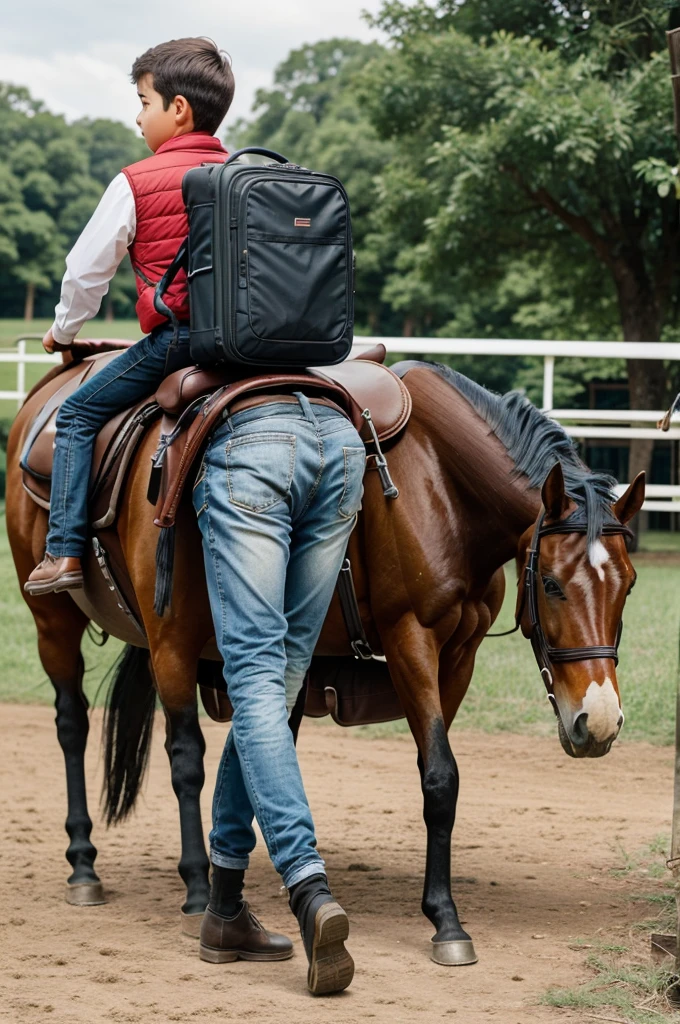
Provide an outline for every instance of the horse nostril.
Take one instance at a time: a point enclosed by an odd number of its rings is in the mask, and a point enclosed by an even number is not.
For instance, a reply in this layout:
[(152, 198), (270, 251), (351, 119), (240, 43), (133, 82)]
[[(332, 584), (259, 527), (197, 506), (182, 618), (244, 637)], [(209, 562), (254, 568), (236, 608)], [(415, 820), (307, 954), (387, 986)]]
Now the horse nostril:
[(588, 714), (584, 712), (578, 715), (578, 716), (574, 722), (572, 732), (572, 741), (579, 746), (584, 745), (587, 741), (589, 736), (587, 724)]

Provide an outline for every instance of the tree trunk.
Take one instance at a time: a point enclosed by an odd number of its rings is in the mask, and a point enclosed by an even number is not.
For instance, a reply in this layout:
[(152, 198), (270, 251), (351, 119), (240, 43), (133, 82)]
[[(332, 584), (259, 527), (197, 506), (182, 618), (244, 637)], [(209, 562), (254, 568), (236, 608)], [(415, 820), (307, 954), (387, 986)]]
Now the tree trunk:
[(24, 321), (32, 321), (34, 317), (35, 293), (35, 282), (29, 281), (26, 285), (24, 313)]
[(114, 310), (112, 297), (109, 292), (106, 298), (105, 309), (105, 322), (110, 323), (114, 322)]
[[(624, 340), (631, 342), (654, 342), (660, 339), (660, 318), (658, 306), (652, 289), (649, 285), (646, 270), (640, 257), (640, 266), (636, 260), (617, 263), (614, 270)], [(631, 410), (650, 410), (664, 408), (667, 396), (667, 380), (663, 363), (649, 360), (631, 359), (627, 363)], [(629, 449), (629, 483), (641, 471), (645, 471), (649, 483), (654, 440), (632, 440)], [(648, 513), (640, 513), (631, 525), (636, 535), (633, 549), (636, 549), (640, 534), (648, 528)]]

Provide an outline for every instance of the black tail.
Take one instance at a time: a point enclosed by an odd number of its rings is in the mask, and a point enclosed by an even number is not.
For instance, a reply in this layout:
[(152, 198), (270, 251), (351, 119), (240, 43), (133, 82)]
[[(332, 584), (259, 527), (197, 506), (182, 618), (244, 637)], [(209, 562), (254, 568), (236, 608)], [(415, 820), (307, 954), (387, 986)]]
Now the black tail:
[(104, 778), (102, 799), (108, 826), (125, 820), (134, 807), (148, 763), (156, 699), (156, 694), (150, 669), (148, 650), (128, 645), (117, 662), (114, 678), (107, 697), (103, 728), (105, 742), (104, 763)]
[(171, 606), (173, 584), (175, 537), (175, 526), (161, 529), (156, 549), (156, 579), (154, 605), (154, 610), (159, 617), (163, 617), (165, 610)]

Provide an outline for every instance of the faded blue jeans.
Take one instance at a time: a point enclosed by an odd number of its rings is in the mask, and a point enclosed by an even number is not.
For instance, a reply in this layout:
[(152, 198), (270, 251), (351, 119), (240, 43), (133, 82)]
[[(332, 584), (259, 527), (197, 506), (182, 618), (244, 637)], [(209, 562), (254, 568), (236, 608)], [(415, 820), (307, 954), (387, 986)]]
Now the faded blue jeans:
[(366, 450), (356, 430), (342, 414), (298, 396), (298, 404), (273, 403), (236, 413), (213, 434), (192, 495), (203, 539), (207, 580), (217, 642), (224, 661), (224, 675), (234, 715), (217, 775), (210, 840), (212, 862), (225, 868), (246, 869), (256, 841), (251, 821), (256, 817), (274, 865), (287, 887), (325, 869), (317, 850), (314, 827), (287, 718), (298, 696), (327, 611), (362, 497)]
[[(98, 432), (113, 416), (154, 394), (166, 374), (166, 360), (173, 335), (172, 326), (158, 328), (133, 346), (124, 350), (95, 375), (83, 383), (60, 407), (56, 421), (56, 434), (51, 485), (49, 529), (45, 549), (53, 556), (81, 557), (84, 553), (88, 530), (87, 503), (93, 450)], [(188, 327), (181, 326), (178, 339), (184, 344), (173, 368), (188, 364)]]

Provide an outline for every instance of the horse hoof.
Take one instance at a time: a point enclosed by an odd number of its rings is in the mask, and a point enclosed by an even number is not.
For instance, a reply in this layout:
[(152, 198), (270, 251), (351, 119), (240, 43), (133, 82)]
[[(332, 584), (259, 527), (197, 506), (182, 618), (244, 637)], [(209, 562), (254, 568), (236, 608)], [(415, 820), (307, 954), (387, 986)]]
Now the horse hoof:
[(204, 916), (204, 912), (190, 914), (180, 911), (180, 917), (181, 933), (186, 936), (196, 939), (200, 938), (200, 932), (202, 921)]
[(440, 942), (432, 942), (432, 948), (431, 959), (438, 964), (448, 966), (459, 966), (475, 964), (478, 960), (472, 941), (468, 940), (456, 940)]
[(65, 890), (65, 898), (67, 903), (76, 906), (93, 906), (105, 904), (107, 902), (104, 896), (104, 890), (101, 882), (90, 882), (86, 883), (67, 884)]

